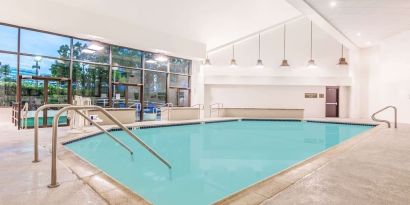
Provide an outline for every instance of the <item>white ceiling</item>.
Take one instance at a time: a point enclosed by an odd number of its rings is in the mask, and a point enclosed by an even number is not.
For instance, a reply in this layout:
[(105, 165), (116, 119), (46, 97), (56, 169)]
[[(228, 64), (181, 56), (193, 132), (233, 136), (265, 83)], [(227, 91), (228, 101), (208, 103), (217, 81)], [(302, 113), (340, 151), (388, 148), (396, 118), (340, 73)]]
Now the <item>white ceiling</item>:
[(118, 19), (120, 24), (123, 21), (131, 23), (135, 25), (146, 27), (162, 32), (180, 36), (192, 40), (201, 42), (207, 44), (207, 48), (212, 48), (232, 40), (291, 18), (301, 14), (300, 12), (288, 4), (286, 0), (183, 0), (121, 0), (86, 0), (49, 0), (65, 5), (69, 4), (85, 11), (108, 16)]
[[(118, 41), (112, 38), (114, 32), (123, 32), (121, 42), (136, 41), (136, 39), (126, 39), (132, 36), (141, 36), (141, 34), (131, 34), (134, 30), (165, 34), (182, 39), (205, 44), (210, 49), (233, 40), (300, 15), (302, 14), (285, 0), (154, 0), (25, 0), (3, 0), (0, 9), (0, 22), (20, 25), (67, 34), (75, 34), (81, 36), (99, 36), (104, 41)], [(79, 31), (66, 32), (70, 27)], [(111, 30), (112, 33), (107, 35), (106, 31), (114, 28), (118, 30)], [(93, 32), (97, 30), (102, 30), (101, 27), (107, 27), (101, 32)], [(141, 39), (145, 41), (150, 41), (150, 39)], [(161, 49), (157, 45), (155, 49)]]
[(406, 30), (410, 30), (410, 0), (305, 0), (308, 4), (345, 35), (359, 47), (366, 47), (374, 45), (388, 37)]

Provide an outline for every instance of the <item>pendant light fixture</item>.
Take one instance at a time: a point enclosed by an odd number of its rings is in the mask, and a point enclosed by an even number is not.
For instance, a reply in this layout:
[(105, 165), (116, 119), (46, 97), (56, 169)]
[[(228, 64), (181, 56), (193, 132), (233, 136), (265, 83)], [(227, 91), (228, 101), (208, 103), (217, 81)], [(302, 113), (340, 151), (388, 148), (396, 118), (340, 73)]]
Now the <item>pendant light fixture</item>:
[(237, 65), (235, 58), (235, 46), (236, 45), (232, 44), (232, 58), (230, 62), (230, 66), (232, 67), (236, 67)]
[(343, 66), (347, 66), (348, 64), (346, 60), (346, 58), (345, 60), (343, 53), (344, 55), (344, 47), (342, 43), (341, 54), (341, 58), (339, 59), (339, 63), (336, 65)]
[(260, 35), (259, 33), (258, 40), (258, 58), (256, 66), (258, 68), (262, 68), (264, 67), (263, 63), (261, 59), (261, 40)]
[(206, 55), (206, 58), (204, 62), (203, 61), (203, 65), (207, 67), (212, 66), (212, 65), (208, 56), (208, 52)]
[(306, 67), (311, 68), (315, 68), (317, 67), (314, 60), (313, 59), (313, 23), (314, 22), (310, 21), (310, 60), (308, 62), (308, 66)]
[(281, 64), (280, 67), (287, 67), (291, 66), (289, 65), (287, 60), (286, 57), (286, 24), (284, 24), (284, 28), (283, 39), (284, 39), (283, 46), (283, 59)]

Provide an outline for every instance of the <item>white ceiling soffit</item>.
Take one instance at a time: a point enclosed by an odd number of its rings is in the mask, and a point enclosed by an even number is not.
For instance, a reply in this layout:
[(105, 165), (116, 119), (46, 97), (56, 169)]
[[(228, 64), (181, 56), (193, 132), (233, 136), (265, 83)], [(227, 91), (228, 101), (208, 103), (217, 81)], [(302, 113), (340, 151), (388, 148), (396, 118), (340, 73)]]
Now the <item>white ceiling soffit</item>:
[[(351, 41), (349, 37), (345, 35), (343, 31), (339, 30), (336, 26), (309, 4), (307, 1), (303, 0), (287, 0), (288, 2), (300, 11), (310, 19), (318, 26), (323, 30), (330, 34), (332, 36), (346, 47), (349, 49), (356, 49), (357, 45), (353, 42)], [(327, 2), (327, 6), (331, 0), (330, 0), (322, 0)], [(321, 0), (313, 0), (316, 1), (323, 1)]]
[(90, 18), (98, 18), (97, 14), (116, 19), (118, 24), (127, 23), (137, 26), (145, 27), (157, 31), (170, 34), (206, 44), (208, 49), (218, 46), (232, 40), (246, 35), (291, 18), (301, 15), (299, 11), (293, 7), (285, 0), (177, 0), (117, 0), (113, 1), (107, 0), (41, 0), (57, 3), (64, 9), (67, 5), (83, 10), (90, 13)]
[[(118, 0), (114, 1), (104, 0), (86, 0), (88, 1), (77, 0), (2, 0), (0, 8), (0, 22), (58, 33), (83, 38), (144, 50), (156, 52), (163, 52), (170, 55), (192, 59), (202, 59), (205, 55), (206, 45), (198, 41), (192, 40), (155, 29), (169, 24), (171, 19), (167, 17), (171, 12), (159, 15), (156, 11), (159, 9), (145, 8), (138, 5), (139, 0)], [(151, 22), (154, 26), (149, 27), (138, 25), (142, 22)], [(151, 21), (155, 19), (158, 21)]]
[[(203, 0), (155, 0), (151, 1), (133, 0), (69, 0), (39, 0), (35, 1), (29, 0), (19, 0), (17, 4), (33, 4), (37, 6), (15, 8), (2, 5), (3, 9), (12, 10), (19, 15), (27, 12), (39, 20), (50, 20), (62, 17), (60, 16), (50, 16), (50, 10), (57, 8), (61, 16), (68, 16), (73, 13), (70, 9), (75, 11), (78, 15), (86, 17), (80, 20), (78, 16), (73, 17), (79, 19), (78, 24), (86, 24), (90, 21), (96, 21), (108, 18), (115, 19), (117, 26), (131, 26), (147, 28), (155, 31), (206, 44), (208, 49), (216, 47), (225, 43), (286, 20), (302, 14), (285, 0)], [(113, 24), (106, 24), (108, 30)], [(11, 2), (17, 2), (14, 0), (4, 0)], [(47, 16), (47, 18), (38, 18), (41, 16)], [(52, 9), (50, 4), (56, 5)], [(121, 32), (117, 35), (121, 37)], [(68, 27), (72, 25), (64, 25)]]
[(352, 41), (359, 47), (366, 47), (374, 45), (388, 37), (410, 29), (410, 0), (305, 0), (310, 6), (327, 19), (327, 20), (341, 31)]

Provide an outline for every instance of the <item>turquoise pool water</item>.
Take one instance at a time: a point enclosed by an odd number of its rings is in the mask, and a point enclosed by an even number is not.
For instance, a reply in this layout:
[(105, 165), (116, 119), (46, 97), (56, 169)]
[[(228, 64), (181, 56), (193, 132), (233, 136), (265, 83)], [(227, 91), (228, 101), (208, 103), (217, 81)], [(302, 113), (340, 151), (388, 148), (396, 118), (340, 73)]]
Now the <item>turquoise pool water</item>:
[(202, 205), (211, 204), (256, 182), (281, 171), (322, 151), (373, 127), (371, 126), (292, 121), (234, 121), (228, 122), (140, 129), (132, 131), (172, 164), (172, 171), (151, 155), (136, 142), (121, 131), (114, 131), (113, 134), (119, 138), (134, 150), (134, 156), (130, 157), (129, 153), (107, 136), (103, 134), (66, 144), (65, 146), (148, 200), (158, 205)]

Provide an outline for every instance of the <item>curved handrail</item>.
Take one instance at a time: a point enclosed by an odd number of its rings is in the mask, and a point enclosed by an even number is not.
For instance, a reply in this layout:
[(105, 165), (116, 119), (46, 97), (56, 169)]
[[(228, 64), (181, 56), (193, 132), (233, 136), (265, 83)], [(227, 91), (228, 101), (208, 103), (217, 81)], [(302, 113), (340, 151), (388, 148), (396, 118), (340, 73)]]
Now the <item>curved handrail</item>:
[(137, 102), (133, 104), (128, 107), (129, 108), (134, 108), (135, 107), (137, 111), (141, 111), (142, 109), (142, 104), (139, 102)]
[(194, 105), (190, 106), (193, 107), (199, 106), (197, 107), (202, 110), (204, 109), (204, 104), (196, 104)]
[[(169, 122), (170, 118), (170, 108), (174, 107), (173, 106), (173, 104), (171, 103), (165, 103), (164, 105), (160, 107), (161, 114), (164, 110), (164, 112), (167, 111), (167, 119)], [(162, 108), (165, 108), (163, 111)]]
[(58, 121), (61, 114), (66, 111), (71, 110), (76, 110), (93, 109), (97, 110), (101, 112), (117, 125), (147, 150), (163, 163), (170, 169), (172, 169), (171, 165), (164, 159), (147, 145), (127, 128), (123, 125), (113, 116), (106, 111), (106, 110), (99, 106), (92, 105), (90, 106), (68, 106), (61, 109), (56, 113), (53, 120), (52, 135), (52, 151), (51, 174), (51, 181), (50, 185), (48, 185), (49, 188), (53, 188), (59, 186), (57, 182), (56, 156), (57, 154), (57, 135)]
[(212, 117), (212, 112), (214, 104), (215, 105), (217, 105), (218, 116), (219, 118), (219, 111), (222, 107), (223, 109), (223, 103), (214, 103), (209, 105), (210, 111), (210, 117)]
[[(38, 108), (35, 113), (34, 124), (34, 158), (33, 163), (36, 163), (40, 161), (38, 155), (38, 129), (39, 127), (38, 122), (38, 118), (39, 112), (45, 109), (50, 108), (57, 108), (71, 106), (70, 104), (47, 104)], [(132, 155), (134, 154), (133, 153), (131, 149), (123, 143), (120, 141), (106, 130), (96, 123), (83, 113), (77, 110), (74, 110), (85, 119), (91, 123), (106, 134), (111, 138), (118, 143), (128, 151)]]
[(42, 106), (41, 106), (35, 111), (34, 120), (34, 159), (32, 162), (34, 163), (39, 162), (38, 155), (38, 129), (39, 127), (38, 122), (38, 118), (39, 112), (45, 109), (50, 108), (59, 108), (69, 106), (72, 104), (47, 104)]
[(204, 104), (196, 104), (191, 106), (192, 107), (197, 107), (198, 105), (198, 119), (201, 119), (201, 110), (204, 110), (205, 108)]
[(28, 103), (26, 102), (23, 107), (22, 110), (23, 112), (24, 110), (22, 121), (23, 119), (23, 129), (27, 129), (28, 119)]
[(383, 111), (388, 109), (389, 108), (393, 108), (394, 112), (394, 124), (396, 129), (397, 127), (397, 108), (394, 106), (387, 106), (382, 109), (376, 112), (371, 116), (372, 120), (376, 121), (377, 122), (382, 122), (387, 123), (389, 129), (391, 126), (391, 125), (390, 121), (386, 120), (377, 119), (375, 116)]

